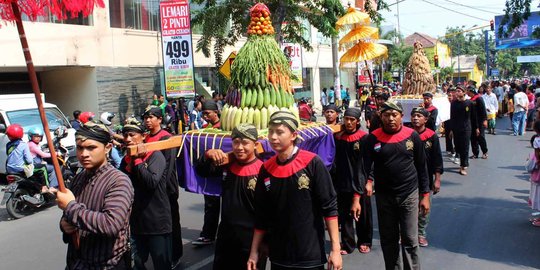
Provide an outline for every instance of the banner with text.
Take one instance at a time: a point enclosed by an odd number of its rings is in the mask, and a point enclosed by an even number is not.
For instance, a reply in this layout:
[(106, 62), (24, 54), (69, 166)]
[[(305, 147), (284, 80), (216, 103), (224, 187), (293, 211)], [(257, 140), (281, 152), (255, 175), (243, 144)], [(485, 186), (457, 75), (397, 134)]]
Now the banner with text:
[(160, 4), (161, 32), (162, 36), (162, 49), (164, 66), (166, 93), (168, 98), (174, 98), (187, 97), (195, 95), (194, 69), (191, 31), (190, 22), (190, 12), (189, 1), (185, 0), (178, 1), (162, 2)]
[[(358, 62), (357, 69), (358, 79), (358, 83), (361, 84), (370, 84), (373, 79), (373, 62), (371, 61), (366, 61), (368, 62), (368, 66), (365, 65), (365, 62)], [(371, 78), (370, 80), (370, 76), (371, 74)]]
[(297, 78), (291, 78), (292, 88), (303, 88), (303, 76), (302, 69), (303, 71), (302, 62), (302, 52), (300, 44), (290, 43), (283, 43), (281, 47), (285, 55), (289, 61), (293, 76)]

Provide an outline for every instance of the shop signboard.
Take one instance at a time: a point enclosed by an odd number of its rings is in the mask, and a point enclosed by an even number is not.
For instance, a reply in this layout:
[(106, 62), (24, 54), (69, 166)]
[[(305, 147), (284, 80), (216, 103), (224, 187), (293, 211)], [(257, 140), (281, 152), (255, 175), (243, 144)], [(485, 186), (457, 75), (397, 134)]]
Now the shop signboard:
[(190, 19), (190, 12), (189, 1), (185, 0), (174, 0), (176, 1), (160, 2), (160, 9), (163, 61), (165, 84), (166, 94), (167, 98), (173, 98), (190, 97), (195, 94), (194, 69), (192, 41)]
[(302, 60), (302, 49), (300, 44), (290, 43), (283, 43), (281, 47), (282, 50), (289, 61), (292, 73), (294, 75), (291, 81), (293, 88), (303, 88), (303, 76), (302, 69), (303, 71)]

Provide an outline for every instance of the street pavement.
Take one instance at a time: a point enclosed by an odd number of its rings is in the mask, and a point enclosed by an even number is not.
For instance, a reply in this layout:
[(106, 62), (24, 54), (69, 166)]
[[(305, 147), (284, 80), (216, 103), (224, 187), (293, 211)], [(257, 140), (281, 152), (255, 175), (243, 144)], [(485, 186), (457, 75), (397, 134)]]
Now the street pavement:
[[(522, 137), (510, 136), (508, 119), (501, 119), (498, 123), (498, 135), (487, 135), (489, 151), (489, 159), (470, 160), (469, 176), (459, 176), (458, 165), (451, 163), (445, 155), (445, 172), (442, 177), (442, 186), (441, 193), (434, 196), (433, 200), (431, 220), (428, 230), (429, 247), (421, 248), (421, 264), (423, 269), (454, 270), (532, 269), (540, 269), (540, 257), (538, 252), (540, 241), (540, 228), (533, 227), (528, 220), (532, 211), (526, 206), (530, 184), (524, 169), (525, 160), (531, 150), (529, 143), (532, 132)], [(63, 269), (67, 246), (62, 243), (58, 223), (61, 213), (55, 206), (19, 220), (10, 220), (3, 206), (0, 210), (0, 269)], [(181, 265), (176, 269), (212, 269), (213, 246), (198, 248), (193, 246), (188, 242), (198, 237), (203, 221), (203, 196), (184, 192), (180, 196), (180, 206), (184, 243), (184, 255)], [(344, 269), (384, 269), (376, 220), (376, 211), (375, 216), (374, 240), (372, 252), (368, 254), (356, 253), (344, 256)], [(440, 141), (444, 152), (444, 137)]]

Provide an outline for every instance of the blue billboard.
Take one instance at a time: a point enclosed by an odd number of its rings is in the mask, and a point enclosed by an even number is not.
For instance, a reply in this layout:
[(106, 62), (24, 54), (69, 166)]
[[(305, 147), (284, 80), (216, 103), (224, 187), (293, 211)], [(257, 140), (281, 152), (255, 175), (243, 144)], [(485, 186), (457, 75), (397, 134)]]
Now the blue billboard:
[[(531, 12), (531, 13), (528, 19), (523, 21), (521, 25), (517, 27), (510, 33), (508, 37), (498, 37), (497, 33), (503, 17), (503, 15), (495, 17), (495, 43), (496, 47), (495, 48), (499, 50), (502, 49), (523, 48), (528, 47), (540, 46), (540, 39), (536, 39), (532, 37), (532, 34), (535, 29), (540, 26), (540, 12)], [(507, 25), (502, 25), (505, 32), (508, 27)]]

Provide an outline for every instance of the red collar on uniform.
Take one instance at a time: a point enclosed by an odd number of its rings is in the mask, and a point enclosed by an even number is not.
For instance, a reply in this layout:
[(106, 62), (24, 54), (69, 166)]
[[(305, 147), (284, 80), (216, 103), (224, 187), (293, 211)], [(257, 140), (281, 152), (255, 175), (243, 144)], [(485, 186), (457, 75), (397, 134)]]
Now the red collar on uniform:
[(394, 134), (389, 134), (384, 132), (382, 128), (379, 128), (372, 132), (372, 134), (376, 137), (378, 141), (385, 143), (397, 143), (409, 138), (414, 131), (413, 129), (403, 126), (402, 126), (401, 130), (398, 132)]
[(251, 162), (246, 164), (241, 164), (237, 162), (236, 161), (231, 164), (229, 168), (230, 172), (238, 176), (242, 177), (251, 176), (255, 176), (259, 174), (260, 168), (263, 163), (260, 159), (255, 159)]
[(348, 142), (352, 142), (357, 141), (367, 134), (367, 133), (359, 129), (356, 129), (358, 130), (351, 134), (344, 132), (336, 134), (336, 140), (340, 140)]
[(480, 96), (481, 95), (477, 94), (470, 99), (472, 101), (474, 101), (480, 97)]
[(149, 135), (145, 140), (147, 142), (155, 142), (161, 140), (163, 137), (170, 136), (168, 137), (173, 136), (170, 133), (165, 130), (161, 129), (159, 132), (153, 135)]
[(302, 150), (300, 149), (296, 155), (293, 159), (288, 161), (286, 164), (282, 165), (278, 164), (277, 155), (274, 156), (265, 162), (263, 166), (266, 170), (270, 174), (274, 177), (279, 178), (286, 178), (291, 176), (303, 169), (311, 162), (316, 155), (308, 151)]
[(429, 112), (431, 112), (436, 109), (437, 109), (435, 106), (431, 105), (427, 108), (425, 109)]
[(420, 132), (420, 137), (422, 141), (425, 141), (432, 137), (435, 133), (434, 131), (428, 128), (426, 128), (421, 134)]

